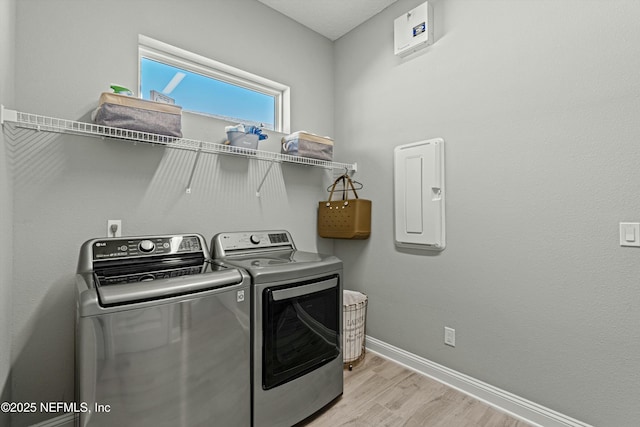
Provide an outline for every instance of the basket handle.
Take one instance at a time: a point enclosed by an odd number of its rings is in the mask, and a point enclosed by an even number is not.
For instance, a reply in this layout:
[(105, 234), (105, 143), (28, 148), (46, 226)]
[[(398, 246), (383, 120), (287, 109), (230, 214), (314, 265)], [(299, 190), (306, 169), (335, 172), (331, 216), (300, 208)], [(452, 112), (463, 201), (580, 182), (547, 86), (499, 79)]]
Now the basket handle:
[[(349, 176), (348, 174), (343, 175), (343, 176), (348, 182), (354, 194), (356, 199), (358, 199), (359, 198), (357, 193), (353, 182)], [(346, 192), (348, 192), (348, 189), (346, 189)]]
[[(329, 198), (327, 203), (331, 202), (336, 186), (341, 180), (343, 184), (343, 200), (347, 200), (348, 195), (348, 191), (353, 191), (356, 199), (360, 198), (357, 193), (353, 182), (348, 174), (343, 174), (335, 180), (331, 188)], [(350, 188), (350, 190), (347, 186), (347, 182)]]
[(342, 180), (343, 182), (343, 186), (345, 185), (344, 182), (345, 177), (342, 175), (335, 180), (331, 188), (331, 189), (328, 201), (327, 203), (331, 202), (332, 201), (332, 197), (334, 193), (336, 187), (338, 183)]

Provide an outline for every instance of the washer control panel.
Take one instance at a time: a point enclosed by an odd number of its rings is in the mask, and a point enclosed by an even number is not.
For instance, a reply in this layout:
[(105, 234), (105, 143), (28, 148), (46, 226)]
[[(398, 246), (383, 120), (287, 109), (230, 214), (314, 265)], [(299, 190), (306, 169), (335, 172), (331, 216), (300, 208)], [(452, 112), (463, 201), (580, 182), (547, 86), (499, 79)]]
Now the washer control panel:
[(259, 249), (269, 249), (280, 250), (285, 248), (292, 249), (296, 249), (289, 233), (283, 230), (277, 231), (260, 231), (220, 233), (215, 236), (212, 243), (216, 257), (222, 257), (226, 254)]
[(115, 259), (145, 256), (150, 255), (165, 255), (200, 252), (203, 252), (203, 243), (199, 236), (191, 235), (183, 236), (165, 236), (159, 237), (110, 239), (98, 240), (93, 243), (93, 260)]

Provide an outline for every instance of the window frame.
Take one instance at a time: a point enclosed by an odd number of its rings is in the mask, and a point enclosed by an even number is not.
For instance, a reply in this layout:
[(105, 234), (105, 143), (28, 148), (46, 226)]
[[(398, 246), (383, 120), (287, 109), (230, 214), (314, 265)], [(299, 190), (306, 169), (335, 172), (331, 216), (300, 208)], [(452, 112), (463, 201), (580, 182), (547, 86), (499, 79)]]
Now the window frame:
[[(142, 81), (141, 68), (141, 59), (145, 58), (200, 74), (227, 83), (274, 97), (275, 102), (274, 111), (274, 130), (286, 134), (290, 133), (290, 87), (274, 81), (245, 71), (206, 57), (182, 49), (140, 34), (138, 38), (138, 92), (142, 97), (141, 90)], [(198, 114), (197, 110), (192, 112)]]

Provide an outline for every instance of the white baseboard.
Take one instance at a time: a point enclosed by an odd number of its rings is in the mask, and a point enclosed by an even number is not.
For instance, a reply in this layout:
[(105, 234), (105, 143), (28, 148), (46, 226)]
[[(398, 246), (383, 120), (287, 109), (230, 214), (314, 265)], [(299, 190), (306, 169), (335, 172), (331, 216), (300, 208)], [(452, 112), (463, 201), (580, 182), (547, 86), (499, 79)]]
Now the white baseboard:
[(31, 427), (74, 427), (75, 423), (75, 415), (72, 413), (67, 413), (57, 417), (46, 420), (37, 424), (32, 425)]
[(377, 354), (462, 392), (521, 420), (538, 427), (593, 427), (587, 424), (567, 416), (471, 377), (371, 337), (366, 335), (366, 349)]

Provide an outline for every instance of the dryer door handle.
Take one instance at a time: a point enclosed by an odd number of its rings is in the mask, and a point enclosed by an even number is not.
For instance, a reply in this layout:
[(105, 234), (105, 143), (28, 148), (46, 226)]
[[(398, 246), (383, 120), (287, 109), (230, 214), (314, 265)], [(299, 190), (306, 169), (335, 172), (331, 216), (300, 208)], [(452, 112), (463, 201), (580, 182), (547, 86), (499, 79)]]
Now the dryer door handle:
[(285, 289), (272, 292), (272, 297), (274, 301), (280, 301), (294, 298), (333, 288), (338, 286), (338, 279), (336, 277), (330, 279)]

